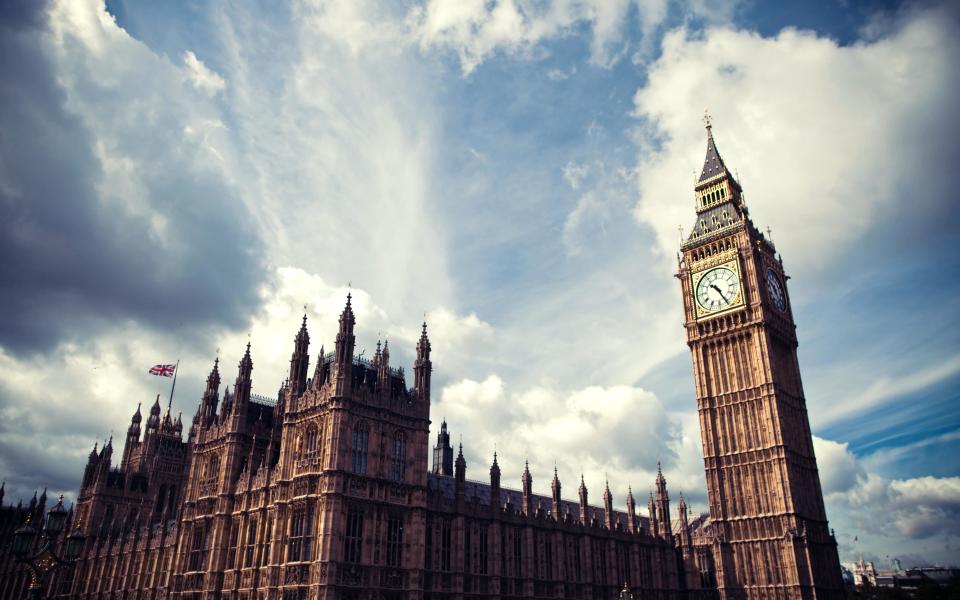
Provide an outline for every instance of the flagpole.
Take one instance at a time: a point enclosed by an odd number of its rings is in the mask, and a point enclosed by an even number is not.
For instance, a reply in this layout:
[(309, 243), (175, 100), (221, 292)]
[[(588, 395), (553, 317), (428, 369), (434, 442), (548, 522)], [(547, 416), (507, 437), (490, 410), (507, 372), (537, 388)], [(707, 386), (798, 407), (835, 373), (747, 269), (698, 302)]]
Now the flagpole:
[(170, 395), (168, 403), (168, 411), (172, 405), (172, 399), (174, 392), (176, 380), (179, 364), (179, 360), (178, 360), (174, 369), (174, 375), (171, 388)]

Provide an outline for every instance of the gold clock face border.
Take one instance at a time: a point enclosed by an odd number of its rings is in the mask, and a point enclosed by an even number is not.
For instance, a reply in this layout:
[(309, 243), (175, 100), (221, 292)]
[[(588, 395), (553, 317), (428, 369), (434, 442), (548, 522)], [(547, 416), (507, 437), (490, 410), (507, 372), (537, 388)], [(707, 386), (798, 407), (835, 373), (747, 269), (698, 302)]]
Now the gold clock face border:
[[(698, 321), (715, 317), (743, 307), (745, 303), (744, 298), (744, 290), (743, 279), (738, 260), (734, 259), (720, 264), (715, 264), (697, 271), (691, 274), (691, 298), (695, 311), (695, 317)], [(737, 277), (739, 283), (737, 296), (733, 300), (730, 305), (720, 310), (714, 311), (709, 311), (701, 307), (696, 297), (696, 290), (700, 280), (706, 273), (718, 268), (723, 268), (725, 267), (733, 271)]]

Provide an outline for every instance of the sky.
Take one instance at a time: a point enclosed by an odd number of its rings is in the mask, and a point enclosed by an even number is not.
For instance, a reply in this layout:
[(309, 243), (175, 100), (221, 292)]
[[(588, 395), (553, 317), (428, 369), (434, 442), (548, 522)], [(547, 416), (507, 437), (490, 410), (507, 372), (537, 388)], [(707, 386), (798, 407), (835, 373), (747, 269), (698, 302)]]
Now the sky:
[(677, 271), (680, 230), (694, 224), (693, 180), (705, 154), (704, 109), (709, 109), (719, 150), (741, 181), (752, 218), (770, 233), (784, 261), (800, 345), (799, 357), (827, 510), (844, 563), (862, 556), (885, 564), (960, 564), (960, 267), (955, 174), (959, 163), (960, 12), (948, 2), (716, 2), (709, 0), (303, 0), (290, 3), (102, 0), (14, 0), (0, 4), (0, 471), (9, 502), (43, 488), (75, 497), (87, 453), (111, 434), (120, 442), (137, 404), (168, 396), (170, 381), (146, 374), (154, 363), (181, 361), (173, 409), (190, 421), (218, 351), (226, 383), (248, 340), (252, 343), (254, 392), (272, 397), (283, 381), (302, 313), (307, 313), (313, 354), (332, 344), (348, 289), (357, 315), (357, 348), (371, 355), (377, 339), (389, 339), (393, 361), (410, 371), (420, 324), (426, 318), (433, 347), (433, 435), (444, 417), (467, 459), (467, 477), (484, 481), (496, 447), (505, 482), (517, 486), (528, 459), (535, 491), (547, 492), (554, 464), (569, 491), (582, 472), (595, 498), (608, 478), (617, 505), (631, 486), (641, 505), (661, 461), (673, 498), (682, 491), (695, 513), (706, 509), (702, 454)]

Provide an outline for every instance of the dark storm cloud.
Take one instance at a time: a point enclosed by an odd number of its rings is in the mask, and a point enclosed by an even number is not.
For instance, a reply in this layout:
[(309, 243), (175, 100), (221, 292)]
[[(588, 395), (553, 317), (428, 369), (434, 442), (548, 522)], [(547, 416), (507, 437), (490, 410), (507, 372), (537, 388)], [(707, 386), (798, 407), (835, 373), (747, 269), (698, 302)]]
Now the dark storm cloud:
[[(45, 45), (43, 9), (31, 3), (4, 4), (0, 18), (0, 231), (0, 347), (17, 354), (43, 352), (63, 340), (80, 338), (111, 322), (134, 320), (150, 327), (185, 330), (209, 323), (236, 327), (250, 317), (258, 303), (257, 289), (265, 276), (262, 245), (249, 214), (236, 193), (215, 171), (194, 168), (181, 146), (182, 125), (173, 109), (150, 112), (154, 119), (126, 127), (114, 150), (135, 155), (143, 197), (136, 210), (103, 199), (97, 186), (103, 182), (104, 169), (95, 151), (97, 140), (82, 118), (67, 108), (67, 93), (57, 80), (54, 61)], [(106, 93), (102, 111), (116, 110), (123, 102), (121, 95)], [(168, 219), (162, 235), (157, 235), (151, 220), (159, 216)], [(135, 112), (115, 118), (142, 118)]]

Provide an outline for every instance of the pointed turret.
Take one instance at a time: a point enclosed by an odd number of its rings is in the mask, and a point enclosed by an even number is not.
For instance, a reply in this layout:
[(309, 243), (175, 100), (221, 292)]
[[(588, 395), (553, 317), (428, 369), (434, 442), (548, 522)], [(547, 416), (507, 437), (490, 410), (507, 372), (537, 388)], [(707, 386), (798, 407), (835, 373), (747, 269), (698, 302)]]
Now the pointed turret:
[(499, 510), (500, 506), (500, 486), (501, 472), (497, 460), (497, 455), (494, 451), (493, 460), (490, 469), (490, 485), (491, 489), (490, 494), (490, 499), (491, 507), (495, 510)]
[(431, 347), (429, 339), (427, 335), (427, 325), (425, 321), (422, 326), (422, 332), (416, 348), (417, 352), (414, 368), (414, 380), (415, 395), (418, 400), (430, 402), (430, 391), (432, 364), (430, 358)]
[(390, 390), (390, 379), (389, 362), (390, 358), (389, 345), (389, 340), (384, 342), (382, 353), (380, 352), (379, 360), (377, 362), (377, 387), (383, 392), (388, 393)]
[(151, 408), (149, 416), (146, 423), (146, 434), (156, 433), (160, 426), (160, 421), (161, 407), (159, 399), (161, 397), (157, 394), (155, 401)]
[(459, 451), (455, 463), (455, 477), (458, 483), (461, 483), (465, 481), (466, 464), (462, 449), (462, 442), (459, 446)]
[(137, 408), (131, 419), (131, 424), (128, 430), (128, 440), (139, 441), (140, 431), (140, 425), (142, 420), (141, 409), (141, 403), (138, 402)]
[(532, 477), (529, 470), (529, 465), (528, 461), (525, 461), (525, 467), (522, 476), (522, 507), (523, 513), (529, 515), (531, 508), (532, 484)]
[(670, 516), (669, 497), (667, 490), (666, 480), (663, 475), (660, 463), (658, 460), (658, 469), (656, 481), (656, 509), (659, 517), (657, 534), (666, 539), (671, 539), (672, 535), (672, 529)]
[(253, 365), (250, 350), (252, 344), (248, 341), (244, 355), (239, 363), (238, 372), (234, 387), (234, 395), (232, 403), (232, 412), (240, 414), (245, 414), (250, 398), (252, 383), (252, 373)]
[(551, 482), (552, 502), (552, 515), (556, 521), (560, 521), (561, 517), (560, 513), (561, 505), (561, 484), (558, 476), (558, 472), (555, 465), (553, 481)]
[(714, 232), (743, 222), (746, 212), (742, 194), (742, 189), (725, 164), (719, 153), (712, 132), (712, 123), (708, 114), (704, 116), (707, 138), (707, 144), (705, 160), (695, 187), (697, 219), (686, 242), (690, 243)]
[(206, 388), (203, 395), (201, 404), (199, 424), (204, 427), (211, 425), (216, 418), (217, 404), (219, 397), (219, 387), (221, 380), (218, 367), (219, 363), (219, 357), (216, 357), (212, 369), (207, 378)]
[(632, 492), (632, 487), (628, 485), (628, 492), (626, 500), (627, 514), (627, 528), (632, 533), (636, 532), (636, 507), (634, 498)]
[(126, 469), (129, 464), (135, 448), (138, 446), (140, 439), (140, 424), (142, 419), (141, 410), (141, 403), (138, 403), (137, 408), (131, 419), (131, 423), (128, 429), (127, 435), (124, 447), (124, 451), (121, 463), (121, 468)]
[(653, 491), (651, 490), (649, 495), (648, 506), (648, 513), (650, 524), (650, 529), (649, 534), (652, 536), (657, 536), (659, 530), (657, 508), (654, 499)]
[(588, 491), (585, 483), (583, 473), (581, 473), (581, 482), (578, 489), (579, 495), (579, 502), (580, 522), (583, 526), (587, 524)]
[(712, 132), (712, 119), (706, 111), (704, 117), (704, 122), (707, 138), (707, 143), (705, 159), (697, 182), (698, 186), (702, 184), (709, 183), (724, 178), (734, 179), (726, 166), (717, 148)]
[(289, 383), (289, 391), (292, 398), (298, 398), (306, 390), (306, 386), (309, 363), (309, 354), (308, 350), (310, 338), (307, 328), (307, 315), (304, 313), (301, 326), (294, 339), (294, 349), (291, 356), (290, 363), (290, 367), (288, 379)]
[(685, 548), (690, 545), (690, 538), (688, 516), (687, 505), (683, 496), (682, 492), (680, 492), (677, 506), (678, 510), (678, 524), (679, 528), (678, 535), (681, 546)]
[(112, 443), (112, 435), (106, 442), (102, 450), (99, 458), (98, 467), (96, 478), (101, 481), (106, 481), (112, 462), (112, 454), (113, 450)]
[(226, 385), (220, 408), (219, 415), (220, 420), (222, 423), (232, 411), (233, 403), (233, 397), (228, 386)]
[(355, 338), (354, 334), (355, 318), (351, 303), (352, 295), (348, 293), (345, 307), (341, 314), (339, 321), (339, 331), (336, 338), (334, 364), (334, 376), (335, 394), (339, 396), (348, 394), (352, 381), (352, 367)]
[(322, 344), (316, 364), (313, 377), (311, 380), (311, 388), (318, 391), (325, 382), (325, 374), (326, 376), (324, 357), (324, 348)]
[(603, 496), (604, 506), (604, 524), (607, 529), (613, 529), (613, 506), (612, 495), (609, 486), (609, 481), (605, 480), (605, 487)]
[(433, 474), (449, 476), (453, 474), (453, 449), (450, 443), (450, 436), (447, 429), (447, 424), (445, 420), (441, 424), (440, 430), (437, 437), (437, 442), (434, 448), (434, 453)]
[(83, 478), (81, 484), (81, 489), (93, 483), (97, 469), (99, 458), (98, 445), (95, 441), (95, 445), (88, 456), (88, 461), (85, 467)]

